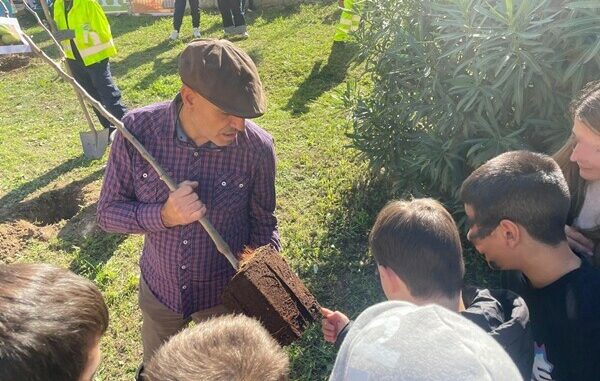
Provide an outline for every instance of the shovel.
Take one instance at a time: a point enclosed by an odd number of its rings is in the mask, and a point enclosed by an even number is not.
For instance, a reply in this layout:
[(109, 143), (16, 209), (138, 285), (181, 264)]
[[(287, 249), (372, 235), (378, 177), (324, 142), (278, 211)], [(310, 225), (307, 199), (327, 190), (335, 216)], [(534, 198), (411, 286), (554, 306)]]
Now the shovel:
[[(102, 157), (108, 145), (109, 139), (109, 129), (103, 129), (98, 132), (95, 127), (85, 103), (80, 93), (79, 93), (75, 87), (75, 92), (81, 107), (83, 111), (90, 130), (89, 132), (80, 132), (80, 138), (84, 154), (87, 159), (98, 159)], [(65, 60), (65, 55), (59, 43), (55, 39), (52, 34), (56, 32), (57, 29), (50, 14), (45, 0), (39, 2), (43, 10), (44, 14), (51, 29), (52, 33), (46, 29), (34, 10), (30, 8), (26, 1), (24, 3), (25, 7), (36, 17), (37, 21), (50, 35), (52, 40), (58, 48), (61, 58)], [(67, 64), (65, 65), (66, 71), (71, 77), (72, 75)]]
[(109, 129), (107, 128), (98, 131), (96, 130), (81, 96), (77, 93), (80, 102), (82, 106), (91, 131), (89, 132), (80, 132), (80, 138), (84, 154), (87, 159), (98, 159), (102, 157), (108, 145), (109, 139)]

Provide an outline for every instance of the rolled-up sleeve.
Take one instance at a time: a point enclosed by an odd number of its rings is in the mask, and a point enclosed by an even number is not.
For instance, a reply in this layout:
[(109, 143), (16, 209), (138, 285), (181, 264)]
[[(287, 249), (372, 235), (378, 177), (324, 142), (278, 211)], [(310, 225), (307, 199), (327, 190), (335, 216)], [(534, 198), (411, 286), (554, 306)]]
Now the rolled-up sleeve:
[(269, 148), (263, 155), (257, 168), (256, 176), (250, 200), (250, 246), (255, 247), (271, 244), (279, 251), (280, 247), (279, 233), (277, 227), (277, 220), (274, 214), (276, 203), (275, 186), (276, 164), (275, 153), (272, 143)]
[(158, 203), (150, 204), (137, 201), (135, 194), (132, 166), (134, 149), (121, 134), (117, 134), (115, 140), (112, 145), (98, 204), (97, 213), (97, 222), (100, 228), (108, 232), (125, 233), (138, 233), (155, 232), (166, 230), (160, 215), (162, 204)]

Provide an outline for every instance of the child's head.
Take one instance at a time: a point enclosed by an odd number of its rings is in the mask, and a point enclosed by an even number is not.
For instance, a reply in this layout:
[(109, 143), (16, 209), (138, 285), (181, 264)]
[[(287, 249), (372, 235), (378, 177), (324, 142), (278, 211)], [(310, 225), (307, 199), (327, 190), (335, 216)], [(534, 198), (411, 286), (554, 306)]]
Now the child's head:
[(593, 82), (587, 85), (575, 100), (571, 103), (571, 112), (573, 116), (573, 124), (570, 160), (572, 162), (576, 162), (579, 168), (579, 173), (582, 178), (587, 181), (593, 181), (600, 180), (600, 82)]
[(100, 361), (99, 340), (108, 327), (108, 311), (102, 296), (94, 284), (88, 280), (69, 271), (48, 265), (22, 264), (0, 265), (0, 380), (57, 381), (91, 381)]
[(518, 250), (527, 239), (546, 245), (555, 246), (566, 240), (564, 229), (570, 203), (569, 190), (561, 170), (553, 159), (546, 155), (524, 151), (512, 151), (500, 155), (490, 160), (478, 168), (463, 182), (460, 194), (471, 227), (467, 237), (485, 257), (492, 267), (504, 269), (519, 269), (515, 261), (519, 261)]
[[(464, 267), (461, 244), (458, 230), (453, 219), (440, 203), (432, 199), (417, 199), (410, 201), (394, 201), (387, 204), (378, 215), (369, 237), (370, 248), (378, 264), (383, 288), (389, 299), (436, 301), (436, 299), (458, 300), (464, 274)], [(389, 280), (390, 270), (404, 283), (410, 294), (408, 298), (396, 292)]]
[(174, 336), (158, 350), (144, 371), (145, 377), (148, 381), (280, 381), (288, 379), (289, 361), (285, 352), (257, 320), (241, 315), (226, 315), (208, 320), (185, 330)]
[(483, 330), (459, 314), (437, 305), (418, 306), (400, 301), (387, 301), (370, 307), (361, 313), (351, 327), (340, 348), (329, 381), (365, 380), (418, 380), (439, 381), (454, 380), (469, 381), (492, 380), (523, 380), (512, 360), (498, 342)]

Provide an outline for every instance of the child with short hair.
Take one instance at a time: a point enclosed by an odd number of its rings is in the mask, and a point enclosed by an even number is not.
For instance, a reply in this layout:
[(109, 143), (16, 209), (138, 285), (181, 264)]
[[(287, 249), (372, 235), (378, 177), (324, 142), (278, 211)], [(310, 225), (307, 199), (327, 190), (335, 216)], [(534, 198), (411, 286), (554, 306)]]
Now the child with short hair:
[[(387, 204), (378, 215), (369, 237), (370, 249), (377, 262), (382, 287), (388, 300), (406, 301), (418, 305), (436, 304), (461, 314), (494, 337), (510, 355), (525, 378), (528, 379), (531, 369), (532, 356), (531, 351), (532, 344), (528, 324), (528, 310), (523, 300), (516, 295), (507, 291), (479, 289), (464, 299), (467, 308), (461, 307), (461, 288), (463, 284), (464, 266), (459, 232), (450, 214), (440, 203), (432, 199), (416, 199), (411, 201), (394, 201)], [(339, 345), (350, 328), (348, 317), (340, 312), (323, 308), (322, 328), (325, 339)]]
[(44, 264), (14, 264), (0, 266), (0, 380), (55, 381), (91, 381), (100, 362), (100, 338), (106, 332), (108, 325), (108, 310), (100, 292), (92, 282), (67, 270)]
[(144, 380), (149, 381), (282, 381), (287, 380), (289, 361), (285, 352), (258, 321), (243, 315), (225, 315), (205, 321), (185, 330), (174, 336), (157, 351), (144, 372)]
[(570, 206), (569, 190), (561, 169), (553, 159), (545, 155), (524, 151), (515, 151), (502, 154), (490, 160), (475, 170), (464, 182), (460, 192), (470, 226), (467, 237), (484, 257), (492, 268), (503, 270), (517, 270), (523, 273), (524, 297), (530, 309), (531, 325), (535, 344), (532, 380), (596, 380), (600, 374), (600, 271), (573, 252), (569, 246), (564, 229)]

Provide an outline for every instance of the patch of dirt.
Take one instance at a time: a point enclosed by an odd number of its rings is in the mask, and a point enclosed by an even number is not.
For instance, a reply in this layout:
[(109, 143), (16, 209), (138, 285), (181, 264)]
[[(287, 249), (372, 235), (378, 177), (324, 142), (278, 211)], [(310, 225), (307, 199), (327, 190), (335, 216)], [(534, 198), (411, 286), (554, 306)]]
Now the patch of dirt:
[(8, 72), (20, 68), (28, 66), (30, 62), (30, 56), (18, 54), (12, 54), (10, 55), (0, 55), (0, 72)]
[(19, 252), (25, 247), (30, 240), (47, 241), (55, 237), (68, 238), (85, 237), (100, 231), (95, 222), (96, 204), (99, 193), (99, 184), (83, 184), (77, 181), (61, 188), (56, 188), (10, 206), (0, 209), (0, 262), (5, 263), (13, 262), (18, 259)]
[(81, 188), (74, 186), (67, 186), (67, 187), (46, 192), (33, 199), (19, 203), (17, 207), (17, 215), (26, 220), (38, 226), (45, 226), (54, 224), (64, 220), (68, 220), (77, 214), (81, 208), (83, 201), (83, 197)]
[(42, 241), (47, 241), (56, 234), (56, 228), (50, 226), (41, 228), (30, 223), (30, 222), (23, 220), (18, 220), (12, 222), (0, 225), (0, 262), (5, 263), (10, 263), (15, 261), (19, 252), (26, 245), (27, 241), (33, 238)]

